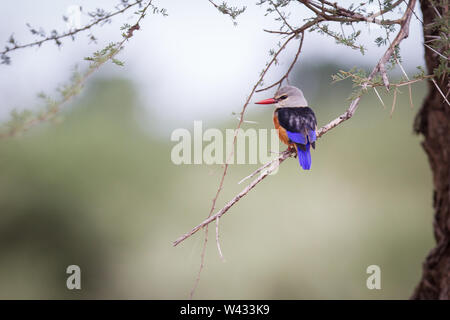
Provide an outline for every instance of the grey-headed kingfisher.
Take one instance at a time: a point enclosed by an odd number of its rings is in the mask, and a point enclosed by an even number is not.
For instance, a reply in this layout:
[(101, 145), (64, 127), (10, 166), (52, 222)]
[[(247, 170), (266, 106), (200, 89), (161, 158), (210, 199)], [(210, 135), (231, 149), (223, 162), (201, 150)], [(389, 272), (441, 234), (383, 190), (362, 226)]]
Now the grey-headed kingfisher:
[(298, 157), (300, 165), (305, 171), (311, 169), (311, 158), (310, 147), (315, 148), (317, 122), (316, 117), (312, 109), (308, 107), (308, 104), (301, 90), (293, 86), (284, 86), (277, 91), (274, 97), (257, 102), (255, 104), (275, 104), (273, 119), (275, 127), (278, 131), (279, 139), (288, 146), (297, 150)]

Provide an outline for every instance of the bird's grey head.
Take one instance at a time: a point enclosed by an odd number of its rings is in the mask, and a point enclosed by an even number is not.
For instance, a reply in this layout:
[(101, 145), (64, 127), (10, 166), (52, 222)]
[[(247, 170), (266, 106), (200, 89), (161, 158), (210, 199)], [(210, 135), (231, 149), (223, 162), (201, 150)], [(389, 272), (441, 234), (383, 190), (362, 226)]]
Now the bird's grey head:
[(277, 106), (282, 107), (304, 107), (308, 106), (308, 103), (304, 96), (302, 91), (296, 87), (287, 85), (289, 86), (284, 86), (279, 89), (276, 93), (274, 98), (277, 102)]

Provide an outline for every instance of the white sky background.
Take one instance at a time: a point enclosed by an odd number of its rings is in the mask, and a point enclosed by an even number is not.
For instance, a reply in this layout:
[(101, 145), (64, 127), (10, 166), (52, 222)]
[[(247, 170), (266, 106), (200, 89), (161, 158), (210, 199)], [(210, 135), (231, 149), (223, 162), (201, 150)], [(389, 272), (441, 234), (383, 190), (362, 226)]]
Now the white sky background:
[[(109, 66), (97, 73), (104, 76), (114, 75), (128, 77), (138, 86), (142, 104), (151, 110), (151, 115), (171, 122), (174, 127), (191, 125), (193, 120), (221, 117), (232, 117), (231, 112), (239, 112), (245, 100), (265, 64), (269, 59), (268, 50), (275, 47), (280, 37), (265, 33), (262, 29), (278, 29), (278, 23), (273, 20), (275, 15), (264, 17), (265, 9), (255, 5), (256, 1), (228, 1), (235, 6), (247, 5), (247, 9), (238, 19), (238, 25), (234, 26), (230, 18), (220, 13), (206, 0), (185, 1), (181, 0), (153, 1), (168, 10), (169, 17), (148, 14), (141, 24), (141, 30), (137, 31), (118, 58), (125, 62), (125, 67)], [(100, 40), (98, 44), (88, 44), (87, 33), (78, 36), (77, 41), (65, 40), (61, 49), (50, 43), (44, 44), (40, 49), (30, 48), (11, 52), (12, 66), (0, 65), (0, 120), (5, 121), (12, 108), (35, 108), (37, 103), (36, 94), (42, 91), (56, 96), (55, 88), (68, 80), (71, 71), (76, 63), (82, 71), (88, 64), (82, 60), (109, 42), (121, 40), (120, 26), (125, 22), (133, 23), (137, 17), (128, 14), (115, 17), (112, 24), (93, 28), (94, 33)], [(54, 29), (65, 31), (67, 27), (62, 18), (70, 5), (82, 5), (84, 13), (99, 7), (112, 11), (117, 0), (39, 0), (23, 0), (19, 1), (3, 1), (0, 16), (0, 44), (5, 44), (12, 32), (20, 44), (36, 39), (27, 30), (26, 23), (43, 28), (47, 31)], [(314, 33), (306, 33), (303, 49), (298, 64), (317, 63), (333, 61), (345, 67), (356, 65), (373, 67), (385, 49), (375, 47), (373, 40), (384, 32), (372, 27), (370, 31), (364, 31), (360, 41), (368, 50), (365, 56), (345, 46), (336, 44), (334, 39)], [(401, 44), (403, 65), (408, 71), (424, 64), (421, 25), (413, 16), (409, 38)], [(281, 64), (267, 77), (266, 84), (274, 80), (287, 68), (298, 44), (294, 42), (280, 59)], [(297, 4), (290, 4), (294, 12), (289, 20), (293, 25), (309, 16), (309, 12)], [(273, 92), (266, 92), (255, 96), (255, 99), (264, 98)], [(82, 24), (88, 23), (89, 18), (82, 14)], [(342, 5), (348, 5), (352, 1), (337, 1)], [(351, 27), (344, 27), (347, 34), (352, 32)], [(420, 9), (416, 8), (416, 12), (421, 19)], [(361, 29), (368, 30), (362, 23)]]

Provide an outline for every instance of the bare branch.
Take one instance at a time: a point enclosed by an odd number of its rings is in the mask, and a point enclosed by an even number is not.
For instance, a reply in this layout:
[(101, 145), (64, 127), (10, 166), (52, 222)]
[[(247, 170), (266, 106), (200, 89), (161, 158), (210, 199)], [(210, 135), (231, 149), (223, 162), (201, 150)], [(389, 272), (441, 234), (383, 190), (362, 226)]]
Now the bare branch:
[(295, 32), (291, 25), (288, 23), (284, 15), (278, 10), (278, 6), (277, 5), (272, 2), (274, 1), (269, 0), (270, 2), (273, 6), (276, 11), (281, 19), (282, 19), (285, 25), (293, 32)]
[(276, 86), (277, 85), (281, 86), (282, 82), (286, 79), (287, 80), (289, 76), (289, 75), (297, 61), (303, 45), (304, 35), (304, 31), (302, 31), (301, 34), (301, 39), (299, 43), (299, 46), (297, 50), (296, 54), (289, 67), (287, 71), (278, 81), (267, 87), (260, 89), (256, 90), (256, 92), (261, 92), (267, 90)]

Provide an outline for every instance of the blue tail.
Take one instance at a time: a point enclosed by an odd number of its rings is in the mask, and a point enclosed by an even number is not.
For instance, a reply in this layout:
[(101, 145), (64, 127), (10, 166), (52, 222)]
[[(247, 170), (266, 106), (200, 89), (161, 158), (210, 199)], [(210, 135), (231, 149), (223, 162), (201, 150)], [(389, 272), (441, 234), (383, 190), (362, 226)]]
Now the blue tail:
[(301, 167), (305, 170), (310, 170), (311, 166), (311, 158), (310, 147), (310, 143), (308, 142), (305, 146), (305, 150), (301, 150), (300, 146), (297, 145), (297, 147), (298, 159)]

